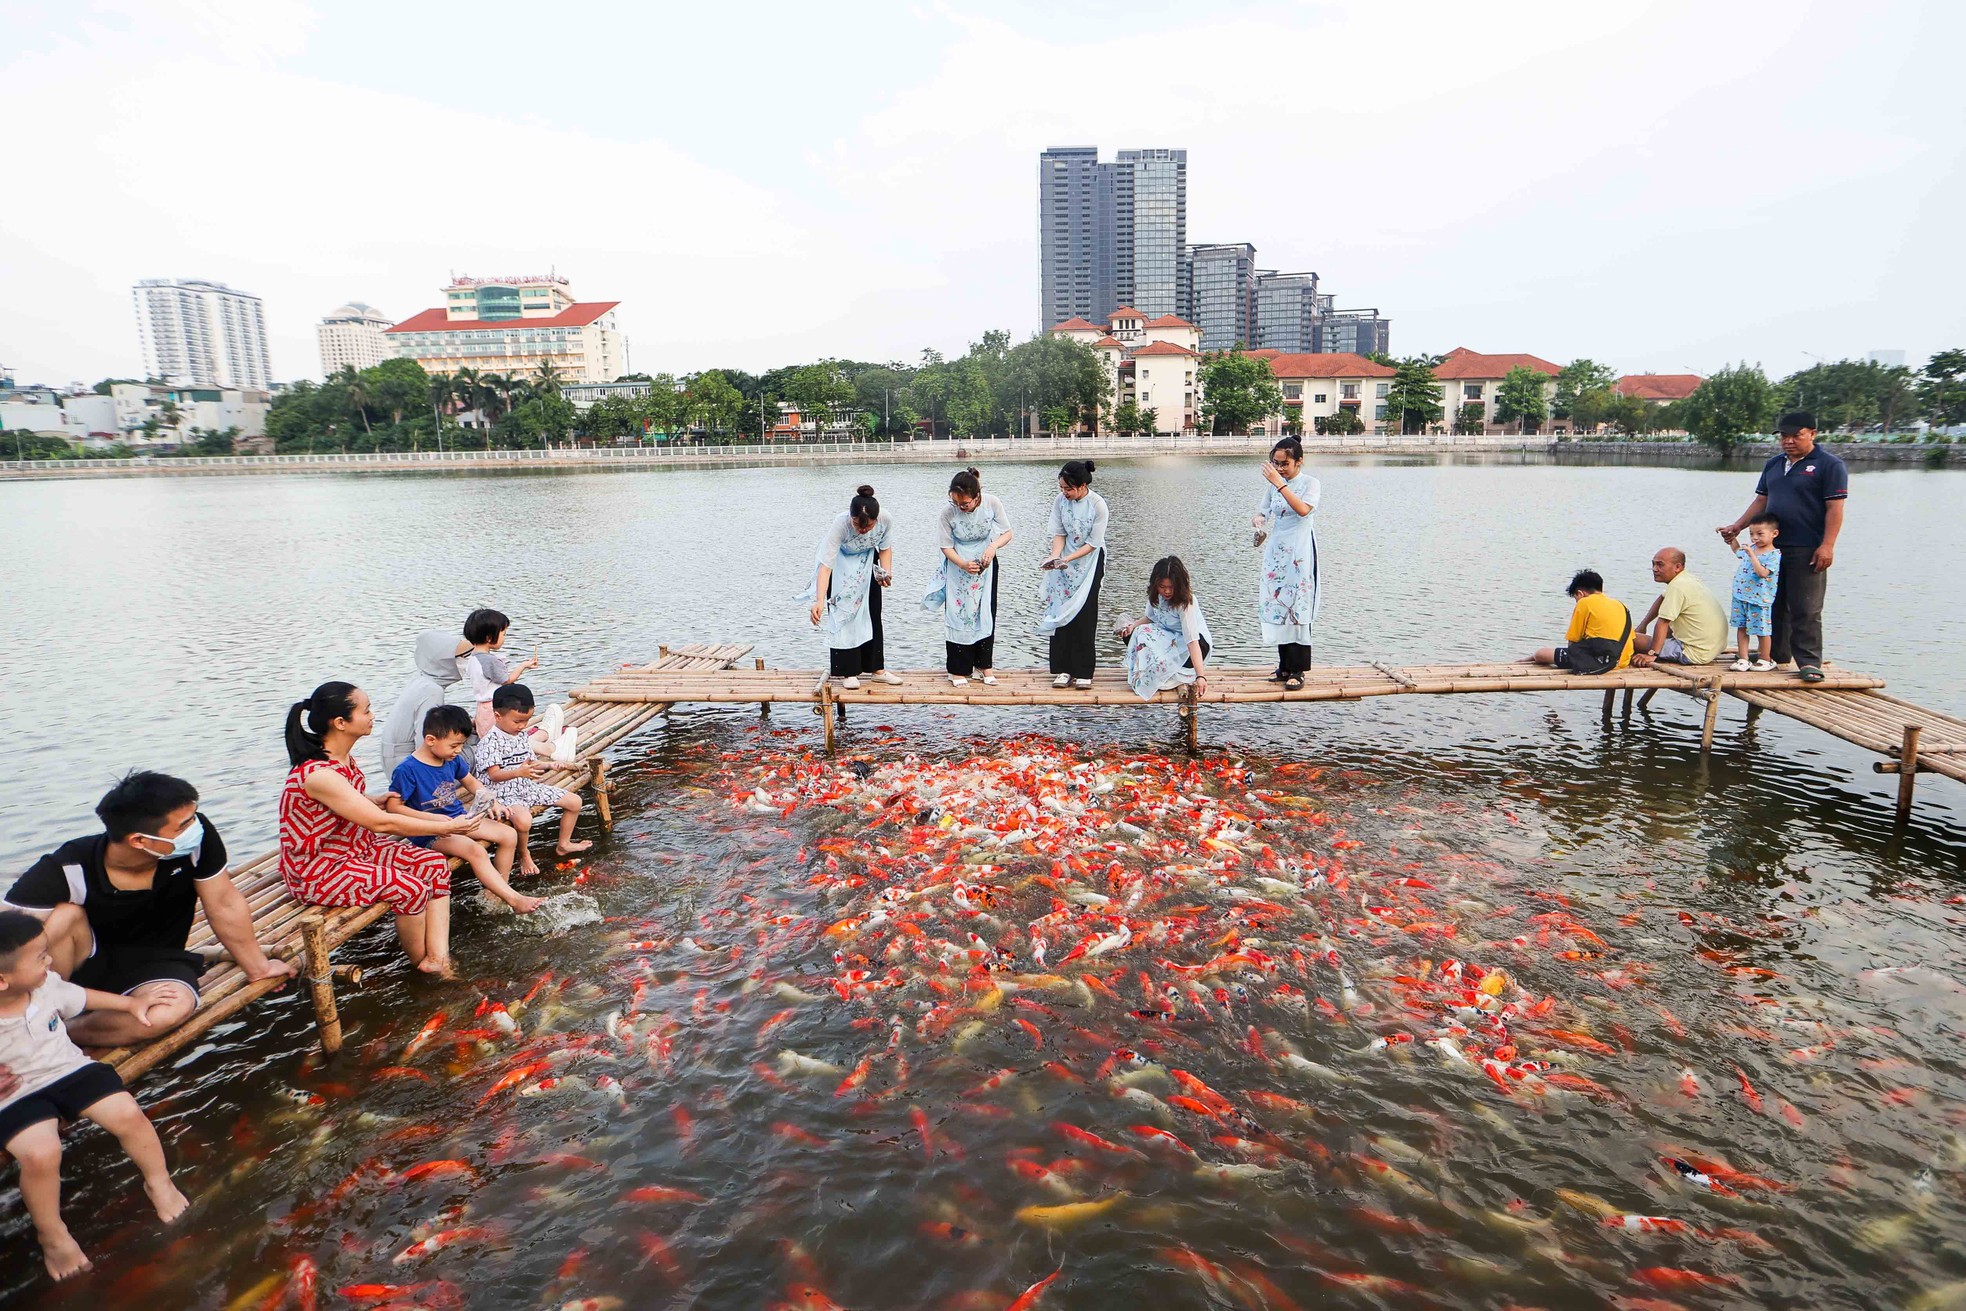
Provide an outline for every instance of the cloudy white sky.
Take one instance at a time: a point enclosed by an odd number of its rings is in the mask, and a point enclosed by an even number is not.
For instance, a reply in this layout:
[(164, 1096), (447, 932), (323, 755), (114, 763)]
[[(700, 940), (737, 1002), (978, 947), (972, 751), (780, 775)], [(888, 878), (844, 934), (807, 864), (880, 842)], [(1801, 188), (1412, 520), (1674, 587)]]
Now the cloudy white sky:
[(1958, 90), (1966, 7), (1953, 3), (1402, 1), (1201, 5), (1154, 0), (956, 0), (838, 5), (381, 0), (0, 0), (0, 117), (8, 150), (0, 229), (0, 359), (23, 380), (59, 382), (139, 371), (129, 285), (146, 276), (218, 278), (265, 298), (276, 377), (318, 375), (313, 321), (347, 299), (367, 300), (398, 318), (435, 303), (448, 275), (560, 270), (583, 299), (618, 299), (637, 369), (760, 368), (824, 354), (882, 360), (962, 347), (987, 327), (1037, 328), (1036, 153), (1050, 144), (1187, 147), (1191, 241), (1253, 241), (1265, 266), (1319, 271), (1341, 300), (1389, 313), (1396, 353), (1470, 348), (1606, 360), (1624, 371), (1702, 371), (1742, 358), (1779, 372), (1884, 347), (1914, 359), (1966, 342), (1966, 120)]

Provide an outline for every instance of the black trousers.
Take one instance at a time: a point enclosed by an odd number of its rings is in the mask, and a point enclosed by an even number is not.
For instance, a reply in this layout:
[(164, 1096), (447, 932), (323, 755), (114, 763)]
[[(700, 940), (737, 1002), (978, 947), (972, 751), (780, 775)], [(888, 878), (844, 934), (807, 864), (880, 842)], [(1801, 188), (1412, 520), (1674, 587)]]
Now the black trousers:
[(1811, 570), (1810, 562), (1816, 548), (1812, 547), (1779, 548), (1781, 567), (1772, 609), (1771, 657), (1778, 664), (1793, 658), (1798, 667), (1821, 666), (1823, 657), (1822, 613), (1826, 596), (1828, 573)]
[(1104, 550), (1096, 551), (1095, 572), (1085, 602), (1077, 615), (1070, 622), (1056, 630), (1050, 637), (1049, 667), (1052, 674), (1067, 674), (1076, 679), (1090, 679), (1095, 670), (1099, 591), (1103, 580)]
[(1312, 661), (1312, 647), (1307, 643), (1285, 643), (1278, 646), (1279, 669), (1284, 675), (1301, 674), (1310, 669)]
[(885, 589), (877, 582), (870, 580), (867, 603), (872, 625), (872, 636), (867, 642), (856, 648), (830, 650), (830, 674), (836, 677), (856, 677), (885, 669), (884, 642), (884, 629), (882, 619), (882, 594)]
[(995, 625), (998, 619), (997, 595), (998, 585), (998, 565), (993, 561), (990, 566), (990, 603), (993, 619), (993, 634), (974, 643), (962, 644), (945, 641), (946, 653), (945, 669), (950, 675), (967, 677), (978, 670), (994, 669), (994, 643)]

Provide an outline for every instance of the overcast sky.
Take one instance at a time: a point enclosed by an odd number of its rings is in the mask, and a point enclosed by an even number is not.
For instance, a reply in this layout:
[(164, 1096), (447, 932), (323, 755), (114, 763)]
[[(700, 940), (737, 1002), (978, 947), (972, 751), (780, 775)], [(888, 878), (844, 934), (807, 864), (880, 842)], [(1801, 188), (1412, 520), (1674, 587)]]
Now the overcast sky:
[(914, 360), (924, 345), (955, 353), (990, 326), (1028, 336), (1038, 317), (1036, 154), (1050, 144), (1187, 148), (1191, 241), (1253, 241), (1264, 267), (1319, 271), (1342, 305), (1376, 305), (1391, 317), (1395, 354), (1472, 349), (1600, 359), (1624, 371), (1705, 371), (1742, 358), (1783, 374), (1821, 357), (1966, 346), (1966, 114), (1959, 91), (1966, 5), (1927, 3), (1471, 3), (1429, 0), (1217, 6), (1147, 0), (962, 0), (917, 4), (426, 3), (421, 0), (0, 0), (0, 115), (8, 150), (0, 226), (0, 359), (23, 381), (66, 382), (141, 371), (129, 286), (145, 276), (217, 278), (265, 298), (276, 378), (319, 376), (313, 323), (344, 300), (367, 300), (398, 319), (437, 303), (449, 275), (560, 271), (581, 299), (617, 299), (637, 370), (753, 369), (824, 356)]

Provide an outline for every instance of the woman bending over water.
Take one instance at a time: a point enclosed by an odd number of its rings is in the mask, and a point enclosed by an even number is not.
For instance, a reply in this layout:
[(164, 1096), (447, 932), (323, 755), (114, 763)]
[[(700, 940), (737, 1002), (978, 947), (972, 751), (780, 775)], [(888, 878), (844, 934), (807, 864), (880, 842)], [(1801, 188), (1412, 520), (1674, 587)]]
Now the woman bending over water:
[(1000, 499), (981, 490), (979, 470), (970, 467), (954, 475), (940, 519), (941, 560), (923, 597), (924, 608), (944, 612), (947, 675), (953, 685), (964, 686), (973, 673), (985, 684), (994, 685), (994, 641), (998, 586), (997, 554), (1013, 539), (1009, 521)]

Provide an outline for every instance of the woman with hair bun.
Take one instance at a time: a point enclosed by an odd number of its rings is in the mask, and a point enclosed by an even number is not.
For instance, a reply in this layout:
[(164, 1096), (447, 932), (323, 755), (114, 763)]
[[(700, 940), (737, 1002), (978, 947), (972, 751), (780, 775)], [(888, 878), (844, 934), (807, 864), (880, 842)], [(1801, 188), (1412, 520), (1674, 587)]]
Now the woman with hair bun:
[(1060, 491), (1053, 504), (1048, 525), (1052, 553), (1040, 566), (1045, 572), (1042, 595), (1045, 609), (1036, 631), (1050, 638), (1049, 665), (1055, 687), (1089, 688), (1095, 664), (1099, 589), (1103, 578), (1105, 537), (1109, 514), (1105, 501), (1089, 488), (1095, 462), (1074, 460), (1064, 463), (1058, 478)]
[(809, 619), (823, 633), (829, 649), (830, 676), (841, 678), (846, 689), (857, 689), (862, 675), (889, 684), (900, 684), (900, 678), (886, 671), (880, 591), (891, 584), (891, 524), (869, 485), (860, 485), (846, 512), (837, 516), (818, 548), (813, 582), (798, 599), (810, 602)]
[(1000, 499), (982, 491), (979, 471), (971, 466), (951, 478), (947, 502), (939, 515), (941, 559), (922, 600), (926, 609), (943, 611), (945, 627), (946, 671), (953, 686), (965, 686), (974, 674), (986, 685), (994, 685), (994, 638), (998, 583), (997, 554), (1013, 539), (1010, 523)]
[(1263, 556), (1258, 608), (1263, 641), (1278, 647), (1278, 667), (1270, 677), (1288, 690), (1300, 690), (1311, 663), (1311, 630), (1321, 608), (1319, 559), (1312, 515), (1321, 494), (1320, 481), (1303, 471), (1303, 449), (1297, 438), (1287, 437), (1277, 442), (1261, 471), (1270, 488), (1252, 521)]
[(415, 811), (388, 812), (364, 793), (366, 778), (352, 758), (355, 745), (374, 730), (374, 716), (367, 694), (347, 682), (331, 681), (318, 686), (308, 698), (293, 704), (286, 719), (285, 736), (291, 767), (279, 801), (280, 871), (287, 890), (298, 902), (337, 907), (388, 904), (394, 912), (398, 937), (417, 970), (451, 978), (453, 972), (449, 952), (450, 883), (446, 856), (403, 839), (467, 834), (479, 821), (478, 815), (441, 816)]

